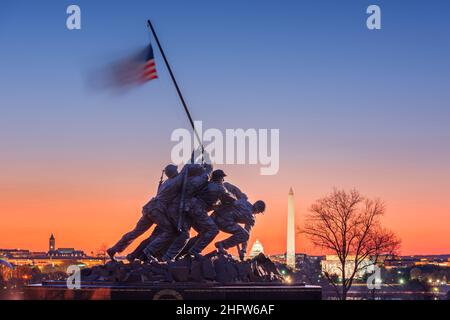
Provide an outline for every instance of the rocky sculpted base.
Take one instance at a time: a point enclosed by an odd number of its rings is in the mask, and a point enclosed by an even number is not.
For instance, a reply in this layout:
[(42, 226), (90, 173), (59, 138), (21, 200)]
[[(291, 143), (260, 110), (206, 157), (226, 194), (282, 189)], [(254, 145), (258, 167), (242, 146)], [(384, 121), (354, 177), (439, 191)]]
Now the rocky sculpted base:
[(236, 260), (229, 256), (213, 253), (198, 259), (187, 257), (173, 262), (165, 263), (154, 262), (150, 263), (135, 262), (131, 263), (127, 263), (111, 261), (103, 265), (81, 270), (81, 281), (100, 283), (104, 282), (113, 283), (126, 283), (130, 284), (163, 282), (174, 283), (192, 282), (203, 283), (209, 282), (226, 284), (237, 283), (262, 282), (281, 283), (283, 279), (276, 266), (272, 261), (263, 254), (259, 255), (253, 259), (241, 262)]

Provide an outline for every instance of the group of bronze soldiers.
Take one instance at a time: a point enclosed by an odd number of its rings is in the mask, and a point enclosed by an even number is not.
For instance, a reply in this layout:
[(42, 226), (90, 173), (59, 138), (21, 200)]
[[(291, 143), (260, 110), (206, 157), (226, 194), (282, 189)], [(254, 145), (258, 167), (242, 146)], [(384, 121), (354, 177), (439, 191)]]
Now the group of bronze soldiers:
[[(222, 170), (214, 170), (210, 164), (185, 164), (180, 173), (175, 165), (167, 165), (163, 171), (167, 179), (160, 182), (157, 193), (142, 209), (142, 215), (133, 230), (127, 233), (112, 247), (107, 250), (108, 255), (113, 259), (115, 254), (122, 252), (137, 238), (156, 225), (149, 238), (145, 240), (131, 253), (126, 256), (130, 262), (138, 259), (142, 261), (163, 261), (167, 262), (188, 255), (194, 258), (200, 258), (202, 252), (214, 239), (220, 231), (231, 234), (227, 239), (215, 243), (218, 253), (227, 254), (227, 249), (237, 247), (240, 259), (244, 259), (250, 232), (255, 223), (255, 215), (265, 211), (265, 203), (260, 200), (252, 204), (248, 200), (247, 196), (237, 187), (228, 182), (224, 182), (225, 174)], [(198, 234), (190, 239), (190, 231), (192, 227)]]

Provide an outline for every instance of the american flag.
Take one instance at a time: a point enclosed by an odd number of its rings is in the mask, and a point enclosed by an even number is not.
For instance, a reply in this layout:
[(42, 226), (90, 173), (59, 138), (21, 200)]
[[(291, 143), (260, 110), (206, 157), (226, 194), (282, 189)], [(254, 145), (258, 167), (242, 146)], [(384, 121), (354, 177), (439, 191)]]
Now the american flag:
[(152, 45), (149, 44), (131, 56), (121, 59), (112, 64), (111, 70), (112, 74), (112, 85), (119, 88), (130, 87), (143, 84), (154, 79), (158, 78)]
[(142, 79), (144, 82), (153, 80), (154, 79), (158, 78), (155, 61), (154, 58), (153, 48), (152, 48), (151, 44), (149, 44), (146, 55), (144, 69), (142, 77)]

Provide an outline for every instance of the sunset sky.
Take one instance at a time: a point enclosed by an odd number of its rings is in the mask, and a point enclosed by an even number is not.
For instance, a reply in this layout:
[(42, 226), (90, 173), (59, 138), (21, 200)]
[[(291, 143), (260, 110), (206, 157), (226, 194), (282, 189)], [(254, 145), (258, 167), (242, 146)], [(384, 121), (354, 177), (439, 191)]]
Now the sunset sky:
[[(264, 199), (267, 204), (267, 212), (258, 218), (250, 242), (259, 239), (268, 253), (283, 253), (286, 246), (287, 195), (290, 187), (295, 191), (297, 225), (301, 226), (308, 209), (315, 200), (338, 188), (356, 188), (367, 196), (383, 199), (387, 209), (383, 225), (395, 231), (402, 241), (401, 254), (450, 254), (450, 19), (450, 4), (447, 0), (417, 1), (205, 1), (44, 1), (2, 0), (0, 17), (0, 248), (25, 248), (44, 251), (48, 249), (48, 237), (54, 232), (58, 247), (75, 247), (90, 253), (105, 244), (111, 245), (138, 220), (141, 208), (155, 192), (162, 168), (170, 162), (171, 134), (174, 129), (189, 127), (159, 52), (155, 49), (159, 79), (124, 93), (101, 90), (92, 83), (92, 77), (114, 60), (135, 51), (150, 41), (145, 19), (152, 19), (195, 120), (202, 120), (205, 128), (280, 128), (280, 170), (276, 176), (260, 176), (259, 165), (223, 165), (229, 181), (239, 186), (253, 200)], [(376, 2), (382, 9), (382, 31), (369, 31), (366, 27), (366, 7)], [(66, 7), (74, 3), (82, 8), (82, 30), (66, 30)], [(322, 253), (300, 234), (297, 238), (297, 251), (312, 254)]]

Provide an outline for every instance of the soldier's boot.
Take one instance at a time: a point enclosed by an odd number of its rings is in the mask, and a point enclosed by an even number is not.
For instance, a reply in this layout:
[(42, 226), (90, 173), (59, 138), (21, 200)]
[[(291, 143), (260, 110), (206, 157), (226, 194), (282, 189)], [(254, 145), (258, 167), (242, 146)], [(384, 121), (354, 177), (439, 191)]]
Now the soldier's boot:
[(173, 262), (177, 259), (173, 258), (173, 259), (163, 256), (161, 259), (161, 262), (169, 263), (172, 262)]
[(106, 252), (112, 261), (116, 260), (114, 258), (115, 253), (116, 255), (116, 251), (112, 248), (110, 248), (106, 250)]
[(166, 261), (166, 262), (170, 261), (175, 260), (176, 257), (180, 256), (189, 239), (189, 231), (185, 230), (184, 230), (176, 236), (175, 240), (173, 240), (171, 244), (165, 253), (162, 258), (162, 261)]
[(138, 258), (141, 262), (146, 262), (148, 258), (147, 258), (146, 254), (142, 253)]
[(225, 255), (228, 255), (228, 253), (225, 249), (222, 243), (221, 242), (217, 242), (216, 241), (215, 246), (217, 249), (218, 253)]
[(145, 262), (150, 263), (154, 262), (158, 262), (158, 259), (156, 258), (151, 250), (147, 250), (149, 249), (148, 248), (144, 249), (144, 254), (146, 257), (146, 258)]
[(157, 258), (150, 254), (145, 254), (145, 263), (148, 263), (159, 262)]
[(204, 259), (204, 257), (199, 253), (195, 252), (191, 252), (187, 255), (191, 260), (195, 260), (200, 261)]
[(136, 256), (132, 254), (128, 254), (126, 257), (126, 258), (129, 262), (130, 263), (134, 262), (136, 260)]

